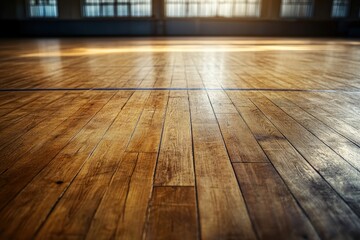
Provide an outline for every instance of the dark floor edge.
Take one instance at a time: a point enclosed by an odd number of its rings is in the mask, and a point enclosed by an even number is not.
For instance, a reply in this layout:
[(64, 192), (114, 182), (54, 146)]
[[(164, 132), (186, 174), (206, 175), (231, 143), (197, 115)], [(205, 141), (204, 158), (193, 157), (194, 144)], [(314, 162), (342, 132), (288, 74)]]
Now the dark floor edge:
[(135, 88), (40, 88), (18, 89), (0, 89), (0, 92), (20, 92), (43, 91), (134, 91), (138, 90), (142, 91), (167, 90), (185, 91), (192, 90), (194, 91), (199, 90), (204, 90), (219, 91), (223, 90), (230, 91), (266, 91), (289, 92), (321, 92), (334, 93), (339, 92), (360, 93), (360, 90), (334, 89), (283, 89), (261, 88), (139, 88), (133, 87)]

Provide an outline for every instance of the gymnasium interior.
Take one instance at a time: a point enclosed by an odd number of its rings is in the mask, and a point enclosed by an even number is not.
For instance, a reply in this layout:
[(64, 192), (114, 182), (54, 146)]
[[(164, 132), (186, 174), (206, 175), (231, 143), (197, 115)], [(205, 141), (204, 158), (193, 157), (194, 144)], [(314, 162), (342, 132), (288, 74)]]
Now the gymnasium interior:
[(182, 240), (262, 239), (275, 240), (310, 239), (360, 239), (360, 0), (0, 0), (0, 239), (75, 240), (139, 239)]

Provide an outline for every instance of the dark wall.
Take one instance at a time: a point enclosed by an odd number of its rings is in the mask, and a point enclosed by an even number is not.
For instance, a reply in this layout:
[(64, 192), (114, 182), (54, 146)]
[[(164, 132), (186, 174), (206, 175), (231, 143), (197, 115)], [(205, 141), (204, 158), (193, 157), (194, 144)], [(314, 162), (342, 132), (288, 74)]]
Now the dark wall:
[(168, 20), (166, 24), (166, 33), (170, 35), (230, 35), (239, 35), (243, 36), (247, 35), (254, 36), (306, 36), (310, 35), (315, 36), (339, 36), (337, 23), (333, 21), (307, 21), (301, 20), (297, 21), (287, 20), (243, 20), (239, 21), (213, 20)]
[(228, 19), (224, 18), (165, 18), (164, 13), (164, 0), (153, 0), (153, 16), (149, 18), (82, 18), (82, 0), (58, 0), (58, 9), (59, 17), (55, 19), (32, 19), (27, 16), (26, 0), (0, 0), (0, 36), (118, 36), (151, 36), (162, 35), (177, 36), (181, 35), (240, 36), (310, 36), (325, 37), (334, 36), (343, 37), (347, 36), (360, 37), (360, 21), (359, 17), (360, 5), (360, 0), (352, 0), (349, 17), (345, 19), (335, 19), (331, 17), (332, 0), (315, 0), (313, 17), (306, 19), (298, 19), (280, 18), (280, 12), (281, 0), (262, 0), (261, 16), (257, 18)]

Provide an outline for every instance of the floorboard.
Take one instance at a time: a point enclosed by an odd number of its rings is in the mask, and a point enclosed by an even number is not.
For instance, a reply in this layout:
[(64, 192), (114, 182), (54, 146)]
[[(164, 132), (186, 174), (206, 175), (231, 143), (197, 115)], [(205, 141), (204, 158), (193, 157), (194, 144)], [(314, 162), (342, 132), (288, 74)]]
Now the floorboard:
[(235, 38), (138, 38), (26, 39), (0, 40), (0, 239), (231, 239), (359, 239), (360, 235), (360, 41), (335, 39)]

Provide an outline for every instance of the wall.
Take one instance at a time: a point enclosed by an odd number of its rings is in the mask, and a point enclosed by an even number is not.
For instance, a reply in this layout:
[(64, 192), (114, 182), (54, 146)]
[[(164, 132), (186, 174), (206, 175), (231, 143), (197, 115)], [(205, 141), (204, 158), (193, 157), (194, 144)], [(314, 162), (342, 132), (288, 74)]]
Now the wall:
[(360, 37), (360, 21), (359, 17), (360, 1), (352, 0), (350, 14), (347, 19), (334, 19), (330, 17), (332, 0), (314, 0), (314, 17), (307, 19), (286, 19), (279, 17), (281, 0), (262, 0), (261, 18), (250, 18), (237, 19), (217, 18), (165, 18), (164, 13), (164, 0), (153, 0), (153, 16), (149, 18), (83, 18), (81, 12), (82, 0), (58, 0), (58, 7), (59, 17), (55, 19), (32, 19), (27, 16), (26, 0), (0, 0), (0, 18), (1, 36), (144, 36), (167, 35), (171, 36), (188, 35), (208, 35), (215, 36), (219, 35), (238, 36), (317, 36), (322, 37), (337, 36), (342, 37), (347, 36)]

